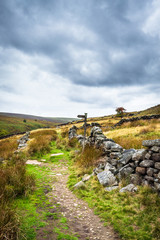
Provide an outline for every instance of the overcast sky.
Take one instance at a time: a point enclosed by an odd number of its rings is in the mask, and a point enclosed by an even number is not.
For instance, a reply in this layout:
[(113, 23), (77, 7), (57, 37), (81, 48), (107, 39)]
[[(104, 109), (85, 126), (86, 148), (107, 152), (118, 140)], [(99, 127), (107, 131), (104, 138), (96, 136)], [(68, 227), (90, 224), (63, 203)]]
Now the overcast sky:
[(86, 112), (91, 116), (101, 116), (115, 113), (115, 108), (122, 106), (129, 111), (142, 110), (160, 103), (160, 0), (154, 0), (36, 0), (0, 0), (0, 111), (7, 112), (23, 113), (44, 116), (58, 116), (75, 117), (79, 114)]

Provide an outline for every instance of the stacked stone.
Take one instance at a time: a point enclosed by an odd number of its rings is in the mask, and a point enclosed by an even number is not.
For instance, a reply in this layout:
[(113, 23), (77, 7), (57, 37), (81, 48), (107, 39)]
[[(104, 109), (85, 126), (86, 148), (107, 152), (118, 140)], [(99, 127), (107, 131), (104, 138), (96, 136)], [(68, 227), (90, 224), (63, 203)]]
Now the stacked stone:
[(149, 185), (153, 188), (159, 191), (160, 191), (160, 139), (155, 139), (157, 140), (146, 140), (142, 142), (142, 145), (147, 148), (144, 152), (143, 156), (141, 158), (138, 163), (138, 165), (136, 168), (136, 173), (140, 176), (142, 180), (142, 184)]
[[(152, 140), (147, 140), (143, 141), (142, 145), (148, 149), (141, 149), (137, 150), (133, 149), (124, 150), (120, 145), (116, 143), (111, 139), (106, 138), (102, 131), (99, 127), (95, 126), (91, 130), (91, 134), (86, 141), (88, 144), (93, 145), (103, 150), (104, 162), (99, 165), (95, 170), (94, 168), (94, 174), (96, 174), (100, 183), (104, 186), (118, 186), (118, 182), (124, 177), (129, 177), (132, 184), (141, 185), (139, 184), (147, 185), (151, 186), (154, 190), (160, 191), (160, 139)], [(83, 136), (77, 136), (77, 137), (81, 143)]]
[(69, 130), (69, 139), (71, 139), (75, 137), (77, 137), (77, 127), (76, 126), (72, 126)]

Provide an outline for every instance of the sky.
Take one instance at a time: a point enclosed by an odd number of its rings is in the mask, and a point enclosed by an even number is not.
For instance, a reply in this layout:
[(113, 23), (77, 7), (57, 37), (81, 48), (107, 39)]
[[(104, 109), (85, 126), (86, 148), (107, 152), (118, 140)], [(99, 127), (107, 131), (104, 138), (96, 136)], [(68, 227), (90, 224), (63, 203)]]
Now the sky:
[(75, 117), (79, 114), (88, 113), (88, 116), (102, 116), (111, 114), (115, 114), (115, 109), (122, 106), (128, 111), (134, 111), (141, 110), (160, 104), (160, 0), (59, 0), (0, 0), (0, 112), (6, 112), (30, 114), (42, 116), (59, 117)]

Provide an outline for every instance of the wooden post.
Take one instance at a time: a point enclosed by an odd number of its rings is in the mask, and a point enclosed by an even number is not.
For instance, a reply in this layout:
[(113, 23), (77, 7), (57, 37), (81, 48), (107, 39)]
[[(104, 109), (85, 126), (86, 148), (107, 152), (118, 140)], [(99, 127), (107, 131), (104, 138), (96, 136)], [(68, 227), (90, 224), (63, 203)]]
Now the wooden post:
[(83, 118), (84, 118), (84, 135), (83, 146), (83, 150), (84, 152), (85, 142), (86, 133), (87, 123), (87, 113), (83, 114), (85, 115), (79, 115), (76, 117)]
[(84, 116), (85, 116), (84, 121), (84, 139), (86, 137), (86, 133), (87, 123), (87, 113), (85, 113)]

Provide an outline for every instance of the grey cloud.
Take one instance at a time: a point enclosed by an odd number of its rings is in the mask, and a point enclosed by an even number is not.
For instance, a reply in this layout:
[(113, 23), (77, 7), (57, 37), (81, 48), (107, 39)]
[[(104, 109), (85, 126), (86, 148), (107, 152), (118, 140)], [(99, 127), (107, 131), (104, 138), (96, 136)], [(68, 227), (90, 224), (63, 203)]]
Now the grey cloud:
[[(141, 25), (147, 17), (147, 13), (152, 1), (146, 0), (138, 1), (124, 0), (106, 1), (102, 0), (98, 1), (94, 0), (82, 0), (76, 1), (72, 0), (66, 1), (62, 0), (56, 1), (29, 0), (25, 1), (16, 0), (12, 1), (1, 0), (0, 5), (0, 43), (3, 48), (15, 48), (29, 55), (35, 54), (47, 56), (54, 61), (56, 68), (44, 66), (44, 68), (67, 78), (73, 83), (77, 85), (92, 86), (119, 86), (154, 83), (158, 83), (160, 71), (159, 62), (160, 53), (158, 45), (159, 39), (149, 36), (142, 32)], [(77, 59), (73, 58), (72, 51), (67, 47), (70, 46), (80, 55), (83, 49), (94, 51), (97, 56), (93, 59), (90, 57), (87, 64), (83, 58)], [(89, 31), (96, 36), (93, 42), (89, 37), (80, 38), (74, 36), (74, 29), (78, 30), (79, 26), (85, 26), (86, 31)], [(123, 52), (126, 57), (120, 56), (118, 60), (113, 60), (111, 52)], [(95, 69), (90, 68), (92, 62), (100, 66), (99, 75)], [(91, 70), (87, 72), (82, 71), (84, 67)], [(70, 28), (74, 26), (73, 30)]]

